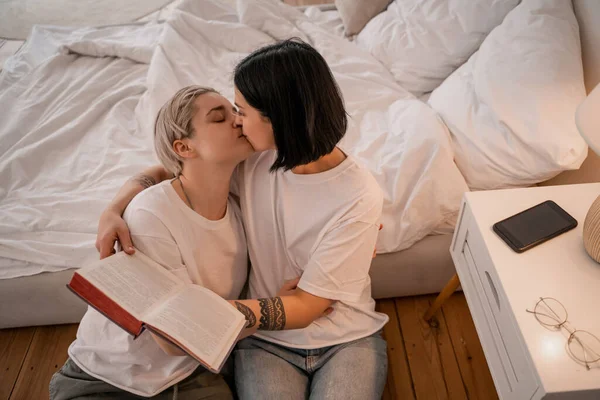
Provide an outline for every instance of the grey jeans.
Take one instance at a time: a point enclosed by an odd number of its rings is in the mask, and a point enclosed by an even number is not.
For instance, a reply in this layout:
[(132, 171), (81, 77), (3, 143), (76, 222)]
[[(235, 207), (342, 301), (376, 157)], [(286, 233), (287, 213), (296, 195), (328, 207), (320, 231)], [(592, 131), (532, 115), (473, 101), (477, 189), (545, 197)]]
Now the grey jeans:
[(334, 346), (310, 350), (289, 348), (251, 337), (241, 340), (234, 351), (235, 374), (235, 383), (240, 400), (284, 399), (288, 400), (305, 399), (331, 400), (335, 399), (346, 400), (368, 400), (381, 398), (387, 377), (387, 347), (386, 342), (379, 332), (365, 338)]
[[(147, 399), (147, 397), (138, 396), (111, 385), (88, 374), (82, 370), (69, 358), (61, 369), (53, 375), (49, 385), (50, 400), (64, 400), (79, 399), (83, 400), (116, 399), (132, 400), (136, 399)], [(160, 400), (173, 400), (209, 399), (228, 400), (233, 399), (232, 392), (222, 376), (214, 374), (199, 366), (190, 376), (155, 396), (150, 398)]]

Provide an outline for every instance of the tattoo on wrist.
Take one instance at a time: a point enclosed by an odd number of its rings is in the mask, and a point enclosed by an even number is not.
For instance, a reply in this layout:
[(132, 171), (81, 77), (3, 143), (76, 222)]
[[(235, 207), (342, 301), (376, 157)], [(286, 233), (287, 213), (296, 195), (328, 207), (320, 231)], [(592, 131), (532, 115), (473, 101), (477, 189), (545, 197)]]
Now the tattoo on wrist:
[(275, 297), (273, 298), (268, 298), (258, 299), (260, 307), (261, 313), (260, 323), (258, 329), (261, 330), (268, 330), (272, 331), (284, 329), (286, 322), (286, 316), (283, 303), (280, 297)]
[(245, 316), (248, 323), (246, 327), (246, 328), (250, 328), (256, 325), (256, 317), (253, 311), (247, 306), (239, 302), (235, 301), (236, 308)]
[(139, 184), (145, 189), (157, 184), (153, 177), (147, 175), (141, 174), (139, 174), (132, 179)]

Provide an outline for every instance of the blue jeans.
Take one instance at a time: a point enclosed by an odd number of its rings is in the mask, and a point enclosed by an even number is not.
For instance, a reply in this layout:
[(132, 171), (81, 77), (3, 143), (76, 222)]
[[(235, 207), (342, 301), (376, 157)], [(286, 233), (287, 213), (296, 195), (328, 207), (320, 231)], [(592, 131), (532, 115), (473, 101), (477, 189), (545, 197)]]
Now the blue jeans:
[(318, 349), (308, 350), (289, 348), (252, 337), (247, 338), (239, 342), (234, 353), (234, 371), (237, 393), (241, 400), (284, 399), (288, 400), (303, 399), (315, 399), (368, 400), (381, 398), (387, 378), (387, 347), (386, 342), (379, 332), (365, 338), (342, 344)]

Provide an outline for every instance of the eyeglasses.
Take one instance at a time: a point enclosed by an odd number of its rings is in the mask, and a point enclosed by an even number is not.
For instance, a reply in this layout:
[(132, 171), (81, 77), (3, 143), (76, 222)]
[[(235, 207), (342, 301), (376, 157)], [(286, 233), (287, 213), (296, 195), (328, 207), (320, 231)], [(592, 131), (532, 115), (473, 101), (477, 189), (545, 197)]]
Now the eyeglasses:
[(568, 327), (568, 314), (564, 306), (557, 300), (551, 297), (540, 297), (539, 301), (537, 302), (533, 311), (525, 310), (528, 312), (534, 314), (539, 323), (545, 326), (558, 330), (565, 328), (570, 335), (567, 342), (567, 347), (570, 354), (573, 358), (582, 363), (590, 370), (590, 364), (600, 361), (600, 339), (588, 331), (573, 329)]

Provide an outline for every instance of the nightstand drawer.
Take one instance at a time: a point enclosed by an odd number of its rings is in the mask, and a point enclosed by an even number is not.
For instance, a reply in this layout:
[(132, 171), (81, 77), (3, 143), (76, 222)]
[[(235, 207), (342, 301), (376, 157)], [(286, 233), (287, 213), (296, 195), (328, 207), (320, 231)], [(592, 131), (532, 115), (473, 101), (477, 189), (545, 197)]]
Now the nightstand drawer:
[(452, 254), (470, 310), (500, 397), (507, 399), (530, 399), (538, 388), (537, 377), (532, 368), (524, 345), (508, 303), (498, 282), (493, 264), (466, 204), (463, 208), (456, 235), (456, 241), (452, 247)]

